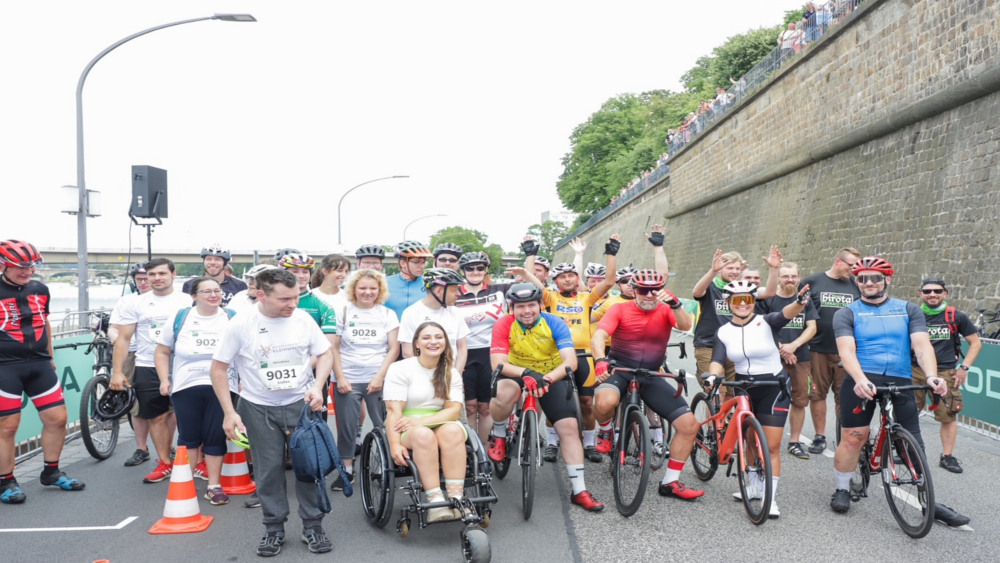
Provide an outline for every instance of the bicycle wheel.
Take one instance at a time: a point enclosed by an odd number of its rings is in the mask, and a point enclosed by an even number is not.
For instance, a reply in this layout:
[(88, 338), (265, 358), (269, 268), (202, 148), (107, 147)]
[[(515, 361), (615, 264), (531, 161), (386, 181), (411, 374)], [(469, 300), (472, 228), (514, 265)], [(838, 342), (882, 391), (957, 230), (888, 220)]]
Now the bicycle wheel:
[[(696, 435), (694, 445), (690, 457), (693, 469), (700, 480), (705, 481), (712, 479), (718, 468), (719, 461), (718, 448), (718, 437), (714, 423), (701, 424)], [(703, 392), (699, 392), (694, 398), (692, 404), (692, 411), (697, 421), (701, 423), (717, 414), (714, 407)]]
[(759, 525), (766, 521), (769, 515), (773, 492), (772, 469), (767, 439), (759, 422), (751, 416), (743, 419), (738, 447), (739, 457), (739, 480), (744, 507), (752, 523)]
[(650, 469), (648, 461), (649, 439), (648, 422), (638, 408), (632, 408), (627, 411), (625, 422), (620, 432), (618, 454), (616, 458), (609, 460), (613, 464), (618, 465), (613, 482), (616, 503), (619, 513), (626, 517), (633, 515), (641, 504), (648, 484)]
[(102, 369), (92, 378), (87, 382), (81, 393), (80, 410), (80, 424), (81, 436), (85, 446), (90, 455), (98, 460), (108, 459), (113, 453), (116, 447), (119, 431), (119, 419), (108, 421), (95, 416), (97, 402), (103, 395), (109, 391), (109, 380), (106, 371)]
[(663, 465), (669, 457), (669, 445), (672, 438), (672, 426), (666, 421), (651, 411), (646, 406), (646, 414), (650, 429), (651, 443), (656, 439), (652, 437), (655, 432), (656, 428), (653, 424), (659, 424), (659, 428), (663, 433), (663, 446), (659, 453), (651, 449), (650, 458), (650, 467), (652, 471), (658, 471)]
[[(900, 427), (891, 428), (887, 439), (881, 451), (883, 486), (888, 504), (895, 519), (906, 534), (913, 538), (922, 538), (928, 534), (934, 522), (934, 501), (933, 486), (925, 455), (920, 445), (910, 432)], [(893, 455), (899, 456), (903, 463), (893, 462)]]
[(521, 428), (520, 453), (519, 458), (522, 470), (522, 508), (524, 520), (528, 520), (531, 516), (533, 505), (533, 498), (535, 478), (538, 459), (537, 414), (529, 409), (524, 415)]

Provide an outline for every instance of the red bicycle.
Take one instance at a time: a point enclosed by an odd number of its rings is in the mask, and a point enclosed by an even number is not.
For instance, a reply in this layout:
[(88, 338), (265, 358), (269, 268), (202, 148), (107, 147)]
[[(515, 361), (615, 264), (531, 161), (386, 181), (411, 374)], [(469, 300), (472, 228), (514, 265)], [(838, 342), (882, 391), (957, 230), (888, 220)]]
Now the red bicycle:
[[(733, 451), (738, 453), (738, 474), (743, 505), (751, 522), (758, 526), (768, 519), (773, 495), (772, 470), (768, 443), (762, 427), (750, 408), (747, 391), (754, 387), (768, 387), (779, 386), (783, 397), (790, 396), (786, 379), (758, 381), (751, 378), (746, 380), (729, 382), (712, 375), (703, 375), (702, 379), (710, 389), (709, 395), (699, 392), (693, 399), (691, 409), (700, 425), (691, 454), (692, 467), (700, 480), (707, 481), (714, 476), (720, 464), (727, 464), (727, 477), (731, 475), (734, 462)], [(720, 386), (734, 387), (735, 396), (718, 407)], [(735, 423), (736, 432), (729, 432), (731, 423)]]

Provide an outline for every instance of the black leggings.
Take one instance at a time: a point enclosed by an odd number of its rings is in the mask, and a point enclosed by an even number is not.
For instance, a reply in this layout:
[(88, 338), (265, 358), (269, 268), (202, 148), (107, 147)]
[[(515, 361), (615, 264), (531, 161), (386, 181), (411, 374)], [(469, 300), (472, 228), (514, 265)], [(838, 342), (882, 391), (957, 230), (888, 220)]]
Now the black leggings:
[(491, 388), (492, 370), (489, 348), (468, 349), (467, 361), (463, 375), (464, 396), (466, 401), (476, 400), (481, 403), (489, 403), (491, 399)]

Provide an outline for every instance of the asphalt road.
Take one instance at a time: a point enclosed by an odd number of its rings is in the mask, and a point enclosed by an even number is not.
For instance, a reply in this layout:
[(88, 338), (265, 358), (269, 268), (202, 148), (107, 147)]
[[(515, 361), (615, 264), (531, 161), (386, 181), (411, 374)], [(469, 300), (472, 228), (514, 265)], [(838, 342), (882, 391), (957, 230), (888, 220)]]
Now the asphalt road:
[[(962, 430), (956, 452), (966, 472), (958, 476), (938, 468), (933, 474), (937, 499), (972, 518), (970, 529), (954, 530), (938, 524), (924, 540), (911, 540), (897, 527), (876, 482), (869, 498), (854, 504), (846, 515), (832, 513), (828, 505), (833, 489), (832, 458), (820, 455), (804, 461), (783, 454), (783, 473), (777, 495), (782, 517), (754, 527), (731, 494), (737, 490), (736, 478), (725, 478), (723, 467), (711, 482), (701, 484), (688, 466), (681, 477), (688, 486), (706, 489), (706, 496), (692, 503), (657, 496), (656, 489), (664, 470), (654, 473), (642, 507), (628, 520), (617, 514), (606, 464), (587, 464), (587, 486), (608, 508), (601, 514), (586, 513), (568, 504), (568, 481), (561, 463), (544, 465), (537, 475), (534, 515), (525, 523), (519, 506), (520, 476), (513, 470), (504, 481), (493, 480), (501, 501), (495, 507), (489, 532), (495, 561), (542, 561), (549, 563), (610, 560), (708, 562), (730, 559), (744, 561), (788, 561), (808, 558), (811, 563), (856, 560), (875, 554), (883, 561), (929, 561), (995, 562), (1000, 552), (1000, 522), (993, 514), (1000, 502), (1000, 483), (989, 480), (997, 472), (1000, 447), (995, 441)], [(262, 531), (260, 509), (245, 509), (239, 496), (226, 506), (212, 506), (201, 499), (201, 511), (216, 518), (208, 530), (199, 534), (152, 536), (147, 531), (161, 516), (169, 483), (143, 484), (140, 478), (152, 468), (151, 462), (132, 469), (121, 465), (134, 448), (130, 438), (123, 438), (114, 457), (101, 463), (89, 458), (78, 442), (71, 443), (63, 457), (65, 470), (88, 484), (84, 492), (64, 492), (39, 485), (28, 463), (20, 468), (31, 473), (19, 478), (29, 500), (22, 506), (0, 505), (0, 559), (5, 563), (36, 562), (96, 562), (256, 561), (255, 548)], [(365, 518), (357, 491), (351, 499), (331, 492), (333, 511), (323, 522), (334, 543), (333, 558), (358, 562), (404, 560), (408, 563), (462, 561), (459, 542), (460, 524), (448, 523), (412, 531), (406, 540), (399, 539), (394, 530), (395, 517), (383, 531), (375, 528)], [(297, 538), (301, 529), (293, 499), (291, 521), (285, 526), (290, 539), (277, 559), (283, 561), (317, 560)], [(930, 460), (937, 460), (941, 450), (934, 421), (925, 417), (921, 422)], [(120, 529), (91, 530), (5, 531), (14, 529), (112, 527), (134, 518)], [(693, 368), (693, 358), (671, 361), (673, 367)], [(396, 514), (405, 499), (396, 493)], [(205, 481), (196, 481), (199, 492), (204, 493)], [(813, 433), (808, 420), (805, 433)]]

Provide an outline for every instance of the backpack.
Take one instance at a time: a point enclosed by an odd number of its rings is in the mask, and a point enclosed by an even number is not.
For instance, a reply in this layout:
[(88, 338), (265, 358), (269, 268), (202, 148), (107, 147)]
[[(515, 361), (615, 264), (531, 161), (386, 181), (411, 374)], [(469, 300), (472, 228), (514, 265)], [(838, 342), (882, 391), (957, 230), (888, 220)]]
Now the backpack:
[[(171, 348), (172, 353), (176, 345), (176, 344), (179, 333), (188, 315), (193, 307), (187, 307), (179, 310), (175, 317), (173, 325), (173, 333), (174, 335), (173, 344)], [(232, 309), (224, 308), (230, 320), (236, 313)]]
[(317, 505), (324, 514), (332, 511), (327, 491), (325, 476), (337, 469), (344, 480), (343, 494), (346, 498), (352, 496), (353, 489), (338, 453), (336, 442), (330, 429), (326, 422), (306, 404), (303, 408), (296, 429), (292, 434), (289, 446), (294, 474), (297, 481), (317, 484)]
[(956, 358), (960, 358), (964, 357), (961, 348), (961, 339), (956, 318), (956, 308), (948, 305), (945, 310), (945, 321), (949, 329), (953, 343), (955, 347)]

